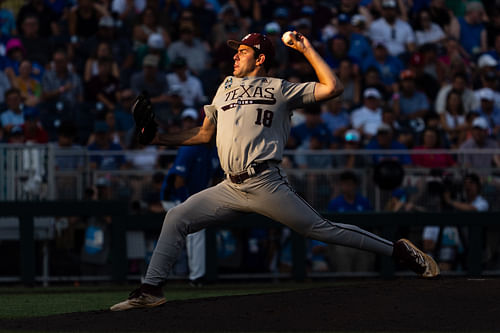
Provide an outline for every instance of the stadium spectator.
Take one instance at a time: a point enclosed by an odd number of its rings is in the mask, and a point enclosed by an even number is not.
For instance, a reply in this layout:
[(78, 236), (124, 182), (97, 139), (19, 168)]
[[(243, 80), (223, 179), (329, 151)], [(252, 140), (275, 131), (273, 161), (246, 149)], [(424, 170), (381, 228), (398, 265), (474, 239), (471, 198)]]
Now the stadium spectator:
[[(394, 150), (400, 150), (409, 151), (405, 146), (394, 139), (394, 134), (393, 130), (388, 124), (383, 123), (378, 126), (376, 134), (370, 141), (366, 146), (365, 149), (370, 150), (379, 150), (383, 149)], [(401, 154), (374, 154), (372, 157), (373, 164), (375, 165), (381, 161), (386, 160), (395, 160), (399, 162), (405, 166), (411, 165), (411, 160), (410, 156), (406, 152)]]
[(119, 91), (118, 101), (115, 108), (114, 112), (116, 121), (116, 125), (117, 129), (121, 134), (121, 142), (124, 142), (124, 146), (129, 146), (133, 135), (133, 130), (135, 125), (132, 113), (132, 107), (135, 96), (131, 89), (126, 89)]
[(382, 97), (379, 91), (374, 88), (366, 88), (363, 94), (364, 102), (363, 106), (352, 111), (351, 116), (351, 123), (353, 127), (360, 132), (365, 139), (369, 139), (376, 134), (379, 126), (382, 122), (382, 111), (381, 107)]
[(451, 27), (451, 21), (453, 17), (454, 19), (453, 13), (450, 12), (446, 6), (446, 0), (431, 0), (429, 4), (429, 12), (431, 19), (431, 21), (437, 23), (444, 32), (448, 35)]
[(16, 20), (18, 30), (21, 36), (24, 34), (23, 23), (27, 16), (34, 16), (38, 19), (39, 29), (39, 33), (41, 37), (48, 38), (52, 36), (59, 35), (60, 31), (58, 23), (58, 15), (42, 0), (28, 0), (19, 10)]
[[(200, 37), (204, 40), (209, 40), (213, 27), (217, 20), (216, 12), (213, 7), (214, 6), (209, 6), (206, 0), (191, 0), (190, 5), (186, 8), (192, 13), (194, 20), (202, 29), (200, 29)], [(238, 1), (231, 1), (231, 3), (235, 4), (238, 9), (240, 14), (243, 19), (246, 19), (247, 11), (241, 11), (247, 8), (240, 7)], [(260, 8), (259, 2), (254, 0), (253, 5)], [(255, 13), (259, 18), (255, 20), (260, 21), (260, 11), (259, 13)], [(244, 4), (248, 3), (246, 0)]]
[(225, 44), (227, 40), (231, 39), (233, 36), (229, 37), (228, 33), (235, 30), (239, 31), (239, 35), (235, 37), (240, 39), (248, 33), (248, 30), (239, 30), (245, 26), (240, 23), (240, 18), (239, 13), (235, 5), (229, 2), (223, 6), (218, 14), (219, 19), (213, 26), (211, 35), (209, 41), (210, 39), (213, 49), (217, 49), (221, 44)]
[(111, 0), (111, 11), (118, 14), (120, 20), (122, 20), (126, 23), (133, 21), (136, 17), (138, 13), (142, 13), (146, 7), (147, 0), (136, 0), (132, 1), (122, 0)]
[(124, 156), (113, 154), (108, 155), (96, 154), (92, 154), (92, 152), (111, 151), (122, 151), (122, 145), (113, 142), (108, 125), (103, 121), (97, 121), (94, 128), (95, 141), (87, 146), (90, 156), (90, 168), (94, 170), (116, 170), (121, 168), (124, 164)]
[(397, 6), (396, 0), (382, 0), (382, 17), (374, 21), (370, 26), (369, 31), (369, 35), (372, 40), (376, 42), (378, 41), (384, 43), (387, 47), (388, 51), (390, 55), (398, 57), (415, 51), (415, 36), (412, 27), (407, 23), (398, 17)]
[(22, 106), (22, 102), (21, 95), (19, 90), (15, 88), (11, 88), (5, 92), (5, 100), (7, 108), (4, 112), (0, 114), (0, 122), (2, 126), (7, 133), (8, 134), (14, 126), (21, 126), (24, 122), (24, 118)]
[(23, 46), (25, 50), (26, 58), (31, 61), (39, 64), (43, 67), (50, 62), (50, 57), (52, 53), (52, 49), (53, 47), (51, 41), (48, 37), (40, 36), (39, 31), (39, 20), (36, 15), (30, 14), (25, 17), (22, 23), (22, 33), (20, 38)]
[(144, 57), (143, 64), (143, 70), (133, 75), (130, 82), (132, 91), (137, 95), (145, 91), (150, 95), (152, 104), (153, 104), (157, 114), (161, 117), (168, 109), (167, 103), (169, 102), (168, 89), (168, 85), (166, 79), (165, 74), (158, 69), (159, 57), (151, 54)]
[(170, 90), (177, 90), (180, 94), (182, 98), (182, 103), (187, 107), (200, 107), (206, 100), (201, 81), (196, 77), (190, 74), (188, 70), (186, 60), (181, 57), (172, 60), (172, 73), (167, 74), (166, 78)]
[(25, 143), (34, 143), (43, 144), (48, 143), (48, 139), (49, 139), (47, 131), (43, 127), (39, 119), (39, 110), (34, 107), (24, 107), (24, 115), (25, 121), (22, 126), (24, 137)]
[[(70, 121), (63, 121), (58, 129), (57, 143), (56, 148), (65, 151), (74, 151), (75, 155), (56, 155), (55, 159), (56, 169), (59, 170), (79, 170), (83, 169), (84, 165), (84, 160), (82, 154), (82, 147), (76, 144), (75, 143), (77, 129), (74, 123)], [(58, 192), (63, 191), (68, 192), (63, 186), (59, 187), (58, 185)], [(65, 196), (62, 197), (66, 198)]]
[(392, 85), (397, 82), (399, 74), (403, 69), (404, 67), (402, 63), (398, 58), (393, 56), (388, 53), (387, 45), (381, 41), (376, 41), (373, 46), (373, 57), (368, 58), (363, 60), (362, 68), (365, 73), (370, 67), (375, 67), (379, 72), (381, 82), (386, 86), (385, 90), (390, 90)]
[[(111, 47), (109, 43), (105, 41), (101, 41), (97, 46), (92, 55), (88, 57), (85, 63), (85, 66), (83, 78), (84, 82), (88, 82), (94, 77), (99, 75), (99, 59), (107, 58), (112, 59), (113, 55), (111, 51)], [(112, 75), (116, 78), (120, 78), (120, 72), (119, 67), (117, 62), (112, 61)]]
[[(96, 61), (97, 57), (93, 53), (97, 50), (102, 42), (108, 43), (111, 52), (106, 56), (111, 56), (118, 65), (119, 69), (119, 76), (123, 81), (123, 85), (128, 87), (130, 84), (128, 81), (133, 70), (134, 60), (134, 54), (132, 48), (132, 42), (128, 35), (120, 33), (117, 26), (118, 24), (111, 16), (105, 16), (100, 19), (97, 33), (89, 38), (83, 43), (79, 51), (85, 61), (89, 58), (94, 58)], [(93, 65), (93, 73), (96, 74), (95, 65)], [(116, 71), (112, 72), (116, 75)]]
[(69, 70), (70, 65), (67, 54), (64, 50), (60, 49), (54, 52), (53, 57), (53, 69), (47, 70), (44, 74), (42, 80), (42, 101), (55, 105), (58, 101), (70, 110), (83, 101), (83, 88), (80, 76), (77, 74)]
[[(492, 48), (487, 54), (491, 55), (497, 62), (498, 63), (497, 68), (497, 70), (500, 70), (500, 33), (494, 36), (494, 44)], [(498, 18), (499, 17), (495, 18), (498, 19)]]
[[(486, 119), (481, 117), (476, 117), (472, 123), (472, 137), (466, 140), (460, 147), (460, 149), (494, 149), (499, 147), (498, 142), (488, 137), (489, 124)], [(478, 170), (488, 168), (500, 167), (500, 155), (492, 154), (482, 154), (466, 153), (459, 156), (460, 157), (461, 165), (466, 168), (470, 168), (474, 170)]]
[(484, 9), (483, 5), (480, 1), (468, 2), (464, 17), (457, 17), (458, 24), (454, 24), (452, 29), (450, 31), (451, 35), (459, 41), (461, 46), (463, 46), (464, 50), (473, 58), (483, 52), (487, 52), (487, 31), (483, 23)]
[(170, 59), (175, 59), (179, 57), (185, 57), (189, 70), (193, 72), (196, 75), (201, 74), (206, 68), (209, 62), (209, 54), (205, 46), (200, 39), (196, 38), (193, 24), (185, 24), (180, 26), (180, 39), (170, 44), (168, 48), (168, 54)]
[(495, 106), (495, 99), (494, 91), (489, 88), (483, 88), (478, 92), (478, 96), (480, 101), (480, 107), (477, 111), (481, 117), (482, 117), (488, 121), (490, 134), (493, 138), (498, 138), (500, 131), (500, 109)]
[(344, 108), (350, 110), (354, 107), (360, 105), (361, 99), (361, 79), (358, 66), (352, 63), (352, 62), (349, 58), (345, 58), (340, 60), (339, 67), (337, 72), (340, 79), (344, 86), (344, 92), (342, 96), (342, 104)]
[(400, 86), (396, 85), (391, 104), (398, 122), (411, 124), (409, 121), (417, 119), (422, 119), (429, 110), (430, 106), (428, 101), (426, 95), (421, 92), (416, 90), (416, 85), (415, 81), (416, 77), (415, 73), (411, 70), (405, 70), (400, 73)]
[(464, 50), (457, 40), (453, 37), (449, 37), (445, 43), (445, 50), (444, 54), (440, 55), (439, 62), (443, 64), (445, 69), (447, 69), (445, 73), (445, 79), (449, 81), (453, 80), (454, 76), (459, 73), (467, 73), (471, 65), (471, 60), (468, 54)]
[(0, 36), (1, 36), (8, 39), (9, 37), (17, 35), (17, 32), (15, 19), (13, 14), (12, 11), (4, 7), (5, 0), (1, 0), (3, 1), (0, 1), (0, 19), (2, 23), (0, 26)]
[(292, 127), (290, 134), (288, 145), (293, 148), (298, 148), (300, 147), (305, 148), (309, 147), (311, 138), (312, 136), (324, 138), (327, 148), (334, 144), (334, 139), (328, 128), (321, 118), (321, 110), (319, 106), (315, 105), (305, 109), (305, 121), (297, 126)]
[(489, 83), (484, 79), (488, 75), (492, 75), (489, 73), (493, 73), (496, 78), (496, 69), (499, 63), (489, 54), (484, 54), (477, 58), (477, 65), (478, 69), (477, 69), (472, 73), (473, 83), (473, 87), (476, 89), (483, 87), (484, 83)]
[(440, 115), (441, 121), (441, 126), (447, 133), (449, 141), (454, 148), (458, 147), (466, 139), (466, 135), (468, 127), (466, 120), (466, 116), (460, 92), (455, 90), (451, 90), (448, 94), (446, 102), (446, 111)]
[[(335, 155), (333, 163), (335, 167), (339, 168), (350, 169), (357, 169), (365, 167), (368, 165), (366, 156), (358, 154), (352, 153), (345, 154)], [(362, 139), (361, 135), (357, 130), (353, 129), (348, 129), (344, 134), (341, 143), (340, 149), (354, 151), (363, 149), (362, 143)]]
[(20, 62), (24, 59), (26, 53), (21, 41), (19, 38), (12, 38), (7, 41), (5, 48), (5, 56), (1, 57), (0, 60), (1, 68), (5, 73), (11, 82), (18, 73), (19, 66)]
[(369, 58), (373, 56), (373, 51), (370, 43), (367, 37), (365, 36), (364, 31), (366, 24), (366, 20), (364, 16), (360, 15), (354, 15), (351, 19), (351, 24), (348, 29), (346, 37), (348, 38), (350, 47), (348, 54), (359, 62), (361, 63), (363, 59)]
[[(498, 90), (497, 85), (497, 81), (498, 81), (496, 73), (492, 71), (487, 71), (486, 73), (481, 76), (481, 87), (490, 89), (493, 91), (494, 97), (494, 103), (497, 108), (500, 108), (500, 93)], [(478, 95), (481, 90), (481, 89), (475, 91), (476, 98), (479, 100), (479, 96)]]
[(118, 93), (119, 83), (117, 78), (112, 74), (112, 70), (114, 62), (110, 57), (103, 57), (98, 59), (98, 75), (92, 77), (85, 85), (85, 94), (87, 102), (98, 103), (102, 103), (105, 110), (114, 110), (118, 99)]
[(37, 80), (31, 77), (32, 70), (32, 66), (30, 60), (24, 59), (26, 60), (22, 60), (19, 66), (19, 75), (14, 78), (12, 82), (13, 86), (19, 90), (21, 95), (22, 103), (28, 106), (36, 106), (40, 101), (42, 91), (41, 87), (41, 83)]
[(133, 37), (134, 49), (136, 50), (143, 46), (147, 45), (149, 38), (152, 34), (158, 34), (162, 37), (164, 45), (169, 45), (171, 40), (170, 41), (170, 36), (166, 30), (160, 25), (158, 18), (158, 12), (152, 7), (146, 7), (142, 13), (141, 22), (134, 27), (133, 33)]
[[(340, 174), (340, 194), (329, 202), (327, 210), (332, 213), (337, 212), (343, 213), (346, 212), (368, 212), (373, 210), (368, 199), (361, 194), (358, 190), (359, 182), (358, 177), (351, 171), (345, 171)], [(375, 266), (375, 255), (363, 251), (340, 246), (332, 246), (332, 256), (331, 260), (336, 272), (369, 272), (374, 270)]]
[(359, 71), (359, 60), (352, 57), (348, 55), (349, 47), (349, 42), (347, 38), (343, 35), (337, 34), (332, 37), (327, 43), (327, 54), (324, 60), (334, 69), (338, 69), (342, 60), (348, 58), (355, 67), (354, 71), (357, 72)]
[(478, 102), (472, 90), (467, 87), (467, 76), (463, 73), (456, 73), (453, 78), (452, 83), (444, 86), (439, 90), (435, 103), (435, 111), (440, 114), (444, 113), (446, 110), (446, 102), (450, 91), (454, 90), (461, 94), (464, 110), (465, 113), (469, 113), (471, 111), (476, 110), (478, 106)]
[(136, 67), (139, 68), (142, 63), (145, 56), (149, 54), (155, 55), (160, 59), (158, 67), (161, 71), (166, 71), (169, 66), (169, 62), (173, 59), (169, 59), (168, 56), (165, 43), (163, 37), (158, 33), (153, 33), (148, 36), (147, 44), (137, 48), (135, 54), (135, 59)]
[(439, 25), (431, 21), (431, 16), (429, 10), (423, 9), (418, 13), (418, 17), (417, 28), (415, 33), (416, 41), (417, 46), (421, 46), (428, 43), (440, 43), (442, 42), (447, 38), (443, 31)]
[[(435, 168), (447, 168), (452, 166), (456, 163), (451, 154), (441, 153), (431, 153), (425, 154), (414, 154), (411, 156), (413, 164), (418, 167)], [(445, 147), (441, 143), (439, 134), (437, 130), (432, 128), (426, 128), (422, 133), (422, 145), (412, 148), (416, 151), (423, 150), (444, 149)]]
[(340, 141), (343, 137), (345, 132), (350, 126), (350, 120), (349, 115), (346, 110), (343, 106), (343, 102), (341, 98), (337, 98), (328, 101), (324, 103), (323, 110), (321, 117), (323, 122), (327, 126), (334, 138)]
[(68, 31), (70, 35), (71, 46), (77, 46), (90, 37), (97, 33), (99, 20), (101, 16), (109, 16), (108, 10), (98, 3), (91, 0), (80, 0), (75, 6), (70, 9), (67, 20), (68, 27)]

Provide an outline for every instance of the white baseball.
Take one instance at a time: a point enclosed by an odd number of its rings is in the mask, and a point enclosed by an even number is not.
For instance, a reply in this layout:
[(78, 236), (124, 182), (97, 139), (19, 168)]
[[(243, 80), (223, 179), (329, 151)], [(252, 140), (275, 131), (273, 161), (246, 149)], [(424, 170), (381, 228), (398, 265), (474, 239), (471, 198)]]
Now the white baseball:
[(286, 31), (282, 36), (283, 41), (287, 44), (291, 45), (293, 44), (293, 40), (292, 38), (293, 32), (291, 31)]

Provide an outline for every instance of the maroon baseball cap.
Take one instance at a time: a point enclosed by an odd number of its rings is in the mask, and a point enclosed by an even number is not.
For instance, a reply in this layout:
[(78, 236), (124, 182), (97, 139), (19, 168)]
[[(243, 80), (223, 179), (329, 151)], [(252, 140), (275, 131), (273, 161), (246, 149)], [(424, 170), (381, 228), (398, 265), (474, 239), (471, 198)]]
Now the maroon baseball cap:
[(259, 54), (261, 53), (265, 55), (268, 60), (274, 60), (275, 52), (273, 42), (266, 35), (258, 33), (251, 33), (243, 37), (241, 41), (229, 40), (227, 41), (227, 45), (232, 48), (236, 50), (238, 49), (240, 45), (245, 45), (251, 47)]

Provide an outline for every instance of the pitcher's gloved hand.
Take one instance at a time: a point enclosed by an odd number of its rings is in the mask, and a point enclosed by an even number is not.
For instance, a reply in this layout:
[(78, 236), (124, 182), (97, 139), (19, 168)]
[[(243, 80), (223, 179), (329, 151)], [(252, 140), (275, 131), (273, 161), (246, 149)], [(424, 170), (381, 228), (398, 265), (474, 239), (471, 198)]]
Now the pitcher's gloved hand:
[(137, 96), (132, 107), (132, 112), (134, 117), (136, 128), (136, 133), (139, 143), (146, 145), (150, 143), (154, 138), (157, 132), (158, 125), (155, 120), (155, 115), (152, 108), (152, 104), (147, 93), (144, 92)]

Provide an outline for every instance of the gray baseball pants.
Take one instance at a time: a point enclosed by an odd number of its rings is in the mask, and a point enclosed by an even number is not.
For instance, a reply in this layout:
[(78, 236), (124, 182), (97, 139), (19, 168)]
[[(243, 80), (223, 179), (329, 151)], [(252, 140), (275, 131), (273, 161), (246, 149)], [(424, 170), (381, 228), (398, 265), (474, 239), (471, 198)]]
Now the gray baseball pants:
[(160, 235), (145, 277), (144, 284), (159, 285), (164, 283), (184, 244), (187, 235), (198, 231), (214, 224), (231, 221), (237, 221), (240, 216), (249, 213), (259, 213), (285, 225), (306, 237), (332, 244), (336, 244), (365, 250), (385, 255), (391, 256), (393, 251), (393, 243), (364, 230), (356, 226), (331, 222), (324, 218), (293, 190), (289, 184), (283, 171), (279, 166), (275, 165), (240, 184), (235, 184), (227, 179), (215, 186), (195, 194), (182, 203), (167, 212)]

